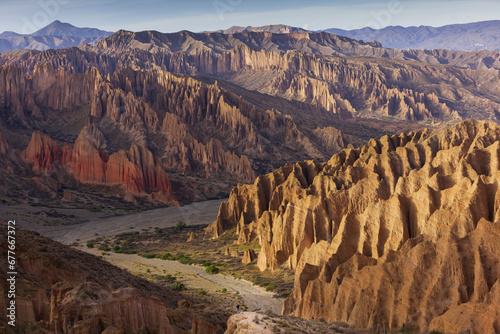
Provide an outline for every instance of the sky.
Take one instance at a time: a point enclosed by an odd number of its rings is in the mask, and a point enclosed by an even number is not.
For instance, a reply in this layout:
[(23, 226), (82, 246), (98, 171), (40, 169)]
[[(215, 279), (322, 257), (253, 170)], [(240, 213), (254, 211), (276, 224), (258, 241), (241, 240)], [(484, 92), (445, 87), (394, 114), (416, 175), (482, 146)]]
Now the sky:
[(31, 33), (42, 28), (55, 20), (70, 23), (79, 27), (93, 27), (110, 31), (124, 29), (133, 31), (152, 30), (163, 32), (174, 32), (187, 29), (195, 32), (225, 29), (235, 25), (242, 26), (260, 26), (270, 24), (284, 24), (312, 30), (318, 30), (330, 28), (353, 29), (366, 27), (381, 28), (391, 25), (411, 26), (430, 25), (435, 27), (450, 24), (500, 19), (500, 0), (478, 0), (474, 1), (448, 0), (423, 1), (419, 0), (299, 0), (282, 1), (278, 0), (146, 0), (137, 1), (121, 0), (0, 0), (0, 31), (14, 31), (18, 33)]

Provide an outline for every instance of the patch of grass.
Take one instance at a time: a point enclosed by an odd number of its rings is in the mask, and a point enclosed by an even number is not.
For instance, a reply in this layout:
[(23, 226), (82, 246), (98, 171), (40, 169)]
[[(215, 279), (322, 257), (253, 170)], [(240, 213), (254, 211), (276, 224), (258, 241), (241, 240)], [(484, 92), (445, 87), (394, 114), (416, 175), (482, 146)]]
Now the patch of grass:
[(158, 274), (157, 279), (161, 279), (171, 282), (175, 281), (177, 279), (176, 277), (169, 274), (163, 276), (159, 275)]
[(200, 295), (205, 296), (207, 293), (205, 290), (202, 290), (197, 293)]
[(107, 251), (105, 252), (112, 250), (106, 245), (100, 245), (98, 249), (98, 250), (105, 251)]
[(181, 283), (178, 283), (174, 285), (173, 284), (172, 289), (173, 289), (177, 291), (181, 291), (186, 289), (185, 285)]

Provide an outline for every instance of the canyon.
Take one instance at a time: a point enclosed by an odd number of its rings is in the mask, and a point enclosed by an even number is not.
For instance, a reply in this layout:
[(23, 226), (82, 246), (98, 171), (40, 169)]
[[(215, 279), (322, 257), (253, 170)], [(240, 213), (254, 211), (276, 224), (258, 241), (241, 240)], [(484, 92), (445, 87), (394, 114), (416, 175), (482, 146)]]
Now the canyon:
[[(283, 26), (271, 26), (261, 31), (250, 27), (203, 33), (182, 32), (165, 34), (154, 31), (133, 32), (121, 30), (95, 43), (55, 50), (22, 50), (0, 54), (0, 199), (3, 212), (33, 218), (26, 226), (68, 244), (115, 236), (119, 232), (135, 240), (134, 228), (153, 229), (151, 240), (143, 241), (157, 253), (171, 238), (162, 228), (183, 229), (188, 212), (204, 212), (203, 222), (212, 224), (181, 240), (182, 245), (217, 237), (230, 258), (229, 241), (239, 264), (267, 274), (287, 269), (290, 286), (294, 274), (293, 292), (287, 291), (280, 321), (304, 321), (293, 326), (343, 332), (373, 329), (484, 333), (500, 332), (499, 192), (500, 148), (500, 56), (498, 51), (402, 50), (384, 48), (380, 43), (358, 41), (324, 32), (315, 33)], [(245, 316), (216, 315), (216, 309), (193, 305), (167, 286), (158, 286), (89, 255), (20, 228), (21, 309), (27, 330), (63, 332), (99, 332), (220, 333), (227, 327), (229, 332), (269, 330), (272, 317), (253, 313), (254, 321)], [(98, 219), (80, 212), (103, 213)], [(132, 243), (121, 239), (118, 248)], [(130, 212), (154, 209), (134, 216)]]

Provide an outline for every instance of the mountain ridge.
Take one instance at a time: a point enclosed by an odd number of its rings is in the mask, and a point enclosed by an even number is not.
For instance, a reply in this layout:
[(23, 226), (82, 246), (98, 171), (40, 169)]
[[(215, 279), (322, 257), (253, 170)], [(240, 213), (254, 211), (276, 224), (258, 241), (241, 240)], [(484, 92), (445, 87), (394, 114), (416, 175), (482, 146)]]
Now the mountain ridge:
[(368, 27), (352, 30), (347, 30), (332, 28), (321, 30), (331, 33), (360, 40), (378, 40), (385, 48), (402, 49), (446, 49), (454, 51), (460, 50), (465, 51), (500, 50), (500, 31), (500, 20), (492, 20), (460, 24), (452, 24), (439, 27), (427, 26), (412, 26), (408, 27), (396, 26), (390, 26), (379, 29), (375, 29)]
[(0, 34), (0, 52), (21, 49), (31, 49), (41, 51), (49, 49), (59, 49), (87, 44), (94, 45), (102, 38), (110, 36), (112, 32), (105, 31), (94, 28), (79, 28), (67, 23), (66, 23), (57, 20), (31, 34), (24, 35), (9, 31), (4, 32)]

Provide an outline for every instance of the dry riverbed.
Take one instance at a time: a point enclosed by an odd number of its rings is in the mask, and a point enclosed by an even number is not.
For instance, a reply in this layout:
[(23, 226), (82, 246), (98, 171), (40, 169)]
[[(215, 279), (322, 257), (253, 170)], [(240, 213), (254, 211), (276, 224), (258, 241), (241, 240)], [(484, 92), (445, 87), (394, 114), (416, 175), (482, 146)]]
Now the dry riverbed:
[[(207, 295), (222, 294), (233, 295), (230, 307), (234, 309), (241, 299), (242, 304), (250, 311), (271, 311), (277, 314), (281, 314), (281, 309), (284, 299), (275, 298), (275, 295), (245, 280), (219, 274), (210, 274), (205, 272), (205, 268), (201, 266), (184, 264), (174, 261), (163, 260), (154, 258), (150, 259), (132, 254), (119, 254), (111, 252), (106, 253), (103, 258), (114, 265), (127, 270), (131, 273), (137, 275), (150, 279), (154, 279), (158, 275), (163, 276), (170, 275), (176, 277), (176, 281), (185, 285), (188, 290), (195, 290), (195, 292), (206, 291)], [(85, 247), (80, 249), (97, 256), (102, 256), (102, 251)], [(222, 292), (224, 288), (226, 291)]]
[[(222, 199), (195, 203), (182, 207), (173, 207), (151, 210), (125, 215), (118, 215), (108, 210), (94, 211), (82, 209), (35, 207), (24, 205), (0, 207), (0, 214), (15, 218), (19, 226), (39, 233), (64, 244), (80, 244), (77, 248), (103, 258), (113, 264), (139, 276), (158, 282), (156, 277), (169, 275), (175, 278), (175, 283), (182, 283), (188, 289), (182, 293), (191, 294), (200, 294), (205, 291), (207, 297), (196, 295), (196, 297), (205, 298), (213, 297), (214, 301), (220, 300), (229, 305), (226, 306), (233, 309), (239, 304), (252, 311), (271, 311), (280, 315), (284, 298), (276, 298), (276, 294), (268, 291), (244, 279), (245, 275), (241, 271), (255, 270), (254, 266), (243, 266), (238, 258), (232, 261), (241, 264), (235, 268), (234, 277), (228, 274), (210, 274), (205, 272), (205, 268), (199, 265), (182, 264), (176, 261), (168, 261), (131, 254), (122, 254), (111, 251), (105, 252), (96, 248), (85, 247), (88, 240), (113, 240), (118, 235), (144, 235), (144, 239), (137, 240), (137, 244), (145, 249), (158, 244), (153, 236), (159, 236), (157, 232), (162, 230), (169, 231), (181, 221), (187, 227), (198, 225), (206, 226), (215, 220)], [(185, 229), (177, 239), (174, 235), (164, 242), (169, 246), (162, 250), (175, 249), (189, 255), (198, 252), (200, 245), (204, 250), (203, 256), (208, 260), (216, 261), (215, 257), (221, 254), (220, 247), (235, 240), (210, 242), (186, 243), (186, 235), (191, 229)], [(198, 228), (199, 235), (203, 229)]]

